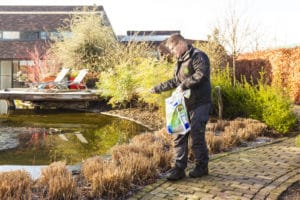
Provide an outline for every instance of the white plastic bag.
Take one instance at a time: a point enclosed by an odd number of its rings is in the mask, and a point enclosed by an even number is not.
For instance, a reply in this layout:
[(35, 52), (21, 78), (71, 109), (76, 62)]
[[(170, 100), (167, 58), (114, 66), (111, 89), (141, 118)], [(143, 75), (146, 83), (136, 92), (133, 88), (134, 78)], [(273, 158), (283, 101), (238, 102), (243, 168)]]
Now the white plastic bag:
[(166, 107), (166, 123), (167, 132), (170, 134), (183, 134), (183, 135), (190, 131), (190, 125), (186, 108), (184, 97), (188, 98), (190, 94), (190, 90), (187, 90), (183, 92), (179, 92), (176, 90), (172, 95), (171, 97), (165, 99)]

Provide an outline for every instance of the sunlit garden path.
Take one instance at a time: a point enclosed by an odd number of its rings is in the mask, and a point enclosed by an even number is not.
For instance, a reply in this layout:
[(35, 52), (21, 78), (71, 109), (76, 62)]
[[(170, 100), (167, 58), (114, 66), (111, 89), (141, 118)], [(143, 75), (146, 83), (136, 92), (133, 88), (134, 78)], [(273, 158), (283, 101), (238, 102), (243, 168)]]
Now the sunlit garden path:
[[(229, 153), (219, 154), (211, 158), (209, 167), (210, 171), (208, 176), (195, 179), (187, 177), (181, 181), (172, 182), (162, 179), (156, 183), (145, 187), (145, 188), (130, 199), (201, 199), (228, 199), (232, 200), (255, 199), (259, 200), (266, 199), (276, 200), (280, 195), (284, 191), (295, 182), (300, 180), (300, 148), (296, 146), (295, 136), (300, 133), (298, 132), (289, 137), (281, 138), (260, 146), (246, 148), (239, 151)], [(295, 106), (294, 111), (300, 119), (300, 106)], [(187, 171), (193, 167), (190, 165)]]
[[(292, 183), (300, 180), (300, 148), (296, 147), (295, 136), (278, 139), (270, 143), (251, 148), (247, 148), (239, 151), (229, 153), (221, 154), (211, 158), (209, 167), (210, 171), (208, 176), (195, 179), (187, 177), (181, 181), (172, 182), (162, 179), (154, 184), (147, 186), (133, 197), (129, 199), (176, 199), (180, 200), (187, 199), (218, 199), (222, 200), (227, 199), (233, 200), (234, 199), (273, 199), (277, 199), (282, 192), (288, 188)], [(191, 169), (192, 165), (190, 165), (187, 171)]]

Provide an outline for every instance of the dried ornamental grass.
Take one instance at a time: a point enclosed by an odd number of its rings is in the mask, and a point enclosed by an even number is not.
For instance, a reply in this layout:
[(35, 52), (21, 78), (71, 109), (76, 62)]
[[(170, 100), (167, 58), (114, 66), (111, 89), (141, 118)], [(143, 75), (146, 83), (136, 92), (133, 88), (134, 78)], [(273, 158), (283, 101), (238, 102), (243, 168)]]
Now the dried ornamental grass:
[(267, 127), (265, 124), (253, 119), (238, 118), (231, 121), (222, 120), (218, 120), (213, 122), (208, 122), (206, 129), (206, 140), (209, 152), (212, 153), (216, 153), (227, 150), (238, 145), (242, 141), (250, 141), (267, 132)]
[(155, 132), (154, 135), (161, 140), (167, 145), (172, 145), (170, 146), (174, 145), (173, 142), (173, 137), (172, 135), (167, 133), (166, 129), (164, 129), (166, 128), (162, 129), (158, 131)]
[(206, 133), (206, 137), (207, 147), (210, 154), (213, 153), (217, 153), (222, 151), (223, 143), (223, 138), (220, 136), (215, 135), (213, 132), (209, 131)]
[(17, 171), (5, 172), (1, 172), (0, 175), (0, 181), (1, 179), (0, 186), (0, 199), (6, 200), (7, 199), (13, 200), (16, 199), (25, 199), (23, 200), (31, 199), (32, 192), (31, 191), (32, 181), (30, 176), (27, 171), (21, 170), (15, 170)]
[(134, 153), (130, 154), (126, 157), (122, 157), (120, 161), (121, 161), (121, 168), (126, 171), (130, 175), (132, 183), (135, 184), (141, 185), (152, 179), (154, 179), (158, 174), (156, 163), (153, 160), (146, 157), (142, 154), (137, 153)]
[(94, 174), (99, 172), (103, 173), (105, 166), (106, 168), (107, 162), (105, 161), (100, 157), (93, 157), (88, 159), (82, 164), (82, 168), (81, 168), (83, 175), (88, 181), (92, 181), (93, 176)]
[(46, 199), (73, 199), (77, 196), (76, 185), (76, 184), (71, 174), (66, 167), (66, 163), (64, 162), (54, 162), (47, 167), (42, 169), (41, 172), (41, 176), (38, 180), (38, 184), (42, 187), (43, 193), (43, 197), (44, 195)]
[(153, 156), (153, 152), (152, 149), (148, 148), (150, 146), (144, 146), (129, 144), (124, 144), (122, 145), (118, 145), (112, 148), (112, 161), (116, 163), (116, 165), (118, 165), (120, 164), (123, 157), (127, 157), (131, 154), (141, 154), (146, 157), (150, 158)]
[(101, 171), (95, 173), (92, 177), (91, 185), (92, 187), (92, 194), (91, 192), (92, 197), (106, 197), (109, 199), (115, 199), (125, 195), (131, 187), (131, 176), (129, 172), (121, 167), (122, 166), (117, 167), (111, 162), (105, 166), (105, 167), (102, 173)]

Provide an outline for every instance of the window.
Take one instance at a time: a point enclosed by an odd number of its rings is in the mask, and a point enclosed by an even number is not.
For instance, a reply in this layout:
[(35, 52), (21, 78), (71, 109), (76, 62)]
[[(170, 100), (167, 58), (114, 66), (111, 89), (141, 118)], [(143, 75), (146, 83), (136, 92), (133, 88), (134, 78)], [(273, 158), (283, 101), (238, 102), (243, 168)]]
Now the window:
[(51, 39), (52, 40), (62, 40), (65, 38), (70, 38), (72, 37), (72, 33), (70, 32), (58, 32), (52, 31), (54, 32), (38, 31), (27, 31), (23, 32), (13, 31), (0, 31), (0, 40), (35, 40), (40, 39), (47, 40)]
[(3, 31), (2, 36), (3, 39), (6, 40), (20, 39), (20, 32), (16, 31)]
[(40, 33), (40, 39), (45, 39), (43, 40), (49, 39), (48, 33), (43, 31), (41, 32)]
[(70, 32), (59, 32), (61, 33), (57, 32), (50, 32), (50, 34), (49, 32), (47, 36), (49, 36), (47, 37), (53, 40), (61, 40), (61, 41), (66, 38), (70, 38), (72, 37), (72, 33)]
[(21, 40), (35, 40), (39, 38), (39, 32), (21, 32), (20, 37)]

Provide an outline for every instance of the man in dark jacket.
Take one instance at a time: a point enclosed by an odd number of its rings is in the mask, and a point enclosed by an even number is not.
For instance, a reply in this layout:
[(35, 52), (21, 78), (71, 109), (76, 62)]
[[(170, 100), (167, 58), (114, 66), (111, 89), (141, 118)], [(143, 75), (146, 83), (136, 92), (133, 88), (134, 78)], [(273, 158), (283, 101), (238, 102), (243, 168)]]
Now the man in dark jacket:
[(180, 92), (182, 92), (187, 89), (191, 89), (190, 97), (185, 99), (187, 109), (191, 126), (191, 130), (185, 135), (174, 135), (174, 156), (175, 166), (168, 172), (167, 177), (168, 180), (177, 180), (185, 177), (185, 168), (187, 167), (188, 157), (188, 136), (191, 135), (192, 149), (195, 159), (195, 168), (189, 172), (189, 176), (193, 178), (200, 177), (208, 174), (208, 162), (209, 160), (207, 147), (205, 137), (205, 132), (206, 124), (208, 120), (211, 103), (210, 65), (209, 57), (203, 52), (189, 44), (180, 34), (173, 34), (166, 41), (165, 45), (170, 51), (177, 58), (177, 62), (175, 68), (175, 73), (173, 78), (156, 86), (151, 89), (151, 93), (158, 93), (175, 88)]

